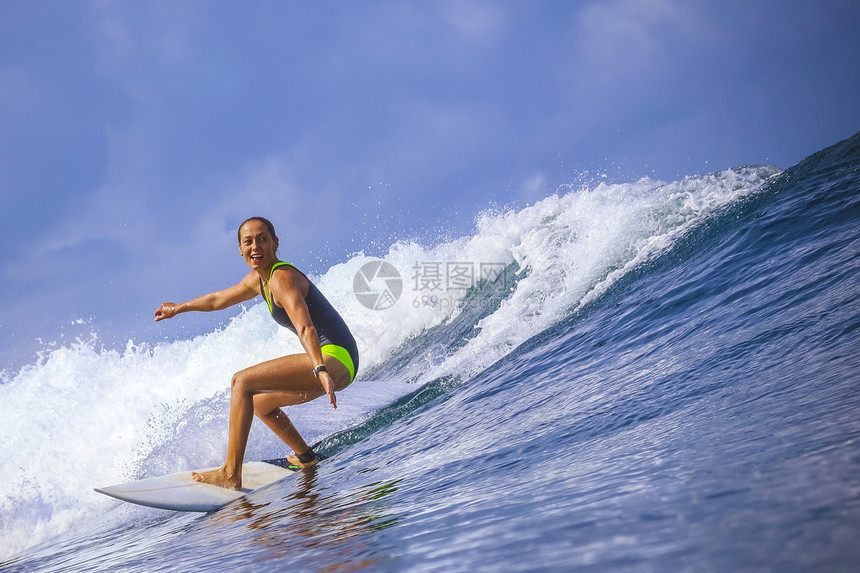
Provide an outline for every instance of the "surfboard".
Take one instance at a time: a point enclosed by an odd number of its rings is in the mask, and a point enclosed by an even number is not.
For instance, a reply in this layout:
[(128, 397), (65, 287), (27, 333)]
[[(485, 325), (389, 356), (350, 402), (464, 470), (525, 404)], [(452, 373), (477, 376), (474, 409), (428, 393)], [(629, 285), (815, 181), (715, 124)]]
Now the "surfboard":
[[(156, 508), (178, 511), (207, 512), (215, 510), (250, 493), (255, 490), (275, 482), (293, 473), (297, 468), (291, 467), (283, 460), (269, 460), (244, 463), (242, 472), (243, 490), (234, 490), (195, 481), (191, 478), (192, 470), (164, 476), (149, 478), (101, 488), (93, 488), (98, 492), (123, 501)], [(204, 472), (214, 468), (207, 468), (193, 471)]]

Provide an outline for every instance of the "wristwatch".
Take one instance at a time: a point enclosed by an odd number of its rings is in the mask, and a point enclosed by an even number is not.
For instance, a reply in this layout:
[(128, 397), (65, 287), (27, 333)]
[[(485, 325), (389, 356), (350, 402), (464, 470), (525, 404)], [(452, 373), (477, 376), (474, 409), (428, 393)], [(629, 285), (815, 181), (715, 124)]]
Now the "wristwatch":
[(319, 373), (322, 372), (327, 372), (327, 369), (324, 364), (320, 364), (320, 365), (315, 368), (314, 367), (313, 373), (316, 378), (319, 378)]

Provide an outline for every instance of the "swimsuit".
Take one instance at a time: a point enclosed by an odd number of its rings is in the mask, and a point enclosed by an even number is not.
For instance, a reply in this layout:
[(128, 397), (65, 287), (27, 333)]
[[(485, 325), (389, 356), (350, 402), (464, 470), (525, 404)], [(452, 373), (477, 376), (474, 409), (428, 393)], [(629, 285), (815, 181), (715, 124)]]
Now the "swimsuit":
[[(343, 364), (350, 373), (350, 382), (354, 379), (358, 368), (359, 358), (357, 346), (354, 338), (342, 318), (314, 284), (308, 279), (308, 292), (305, 298), (311, 320), (317, 332), (322, 354), (332, 356)], [(261, 290), (274, 320), (280, 325), (297, 334), (297, 331), (284, 308), (278, 305), (273, 298), (265, 283), (260, 279)], [(293, 264), (285, 262), (278, 262), (271, 269), (269, 281), (276, 268), (289, 266), (299, 271)]]

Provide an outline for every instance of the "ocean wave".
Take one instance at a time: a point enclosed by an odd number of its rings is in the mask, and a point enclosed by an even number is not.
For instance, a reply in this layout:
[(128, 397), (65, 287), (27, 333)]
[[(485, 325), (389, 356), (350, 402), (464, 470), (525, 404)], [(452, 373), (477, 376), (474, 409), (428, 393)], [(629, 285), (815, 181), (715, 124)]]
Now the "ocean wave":
[[(732, 169), (670, 183), (644, 179), (626, 184), (569, 187), (528, 207), (480, 213), (473, 234), (431, 245), (398, 241), (380, 258), (358, 254), (313, 279), (350, 324), (358, 341), (363, 365), (359, 381), (341, 399), (337, 417), (315, 403), (289, 410), (298, 427), (311, 437), (327, 436), (363, 419), (383, 405), (423, 384), (448, 377), (468, 378), (487, 368), (519, 345), (598, 299), (624, 276), (671, 249), (681, 238), (725, 207), (760, 190), (780, 170), (763, 166)], [(220, 463), (226, 444), (227, 387), (234, 371), (302, 348), (295, 337), (271, 323), (264, 304), (255, 304), (231, 320), (224, 328), (190, 339), (152, 344), (130, 342), (122, 349), (102, 348), (96, 335), (46, 352), (38, 362), (6, 375), (0, 390), (8, 430), (0, 450), (6, 487), (0, 501), (0, 529), (5, 557), (102, 514), (113, 504), (91, 492), (93, 486)], [(354, 295), (356, 275), (367, 265), (381, 260), (395, 268), (402, 284), (398, 299), (385, 309), (366, 308)], [(256, 424), (246, 457), (276, 456), (282, 446)], [(389, 284), (379, 279), (369, 286), (384, 291)], [(385, 381), (365, 384), (368, 377)]]

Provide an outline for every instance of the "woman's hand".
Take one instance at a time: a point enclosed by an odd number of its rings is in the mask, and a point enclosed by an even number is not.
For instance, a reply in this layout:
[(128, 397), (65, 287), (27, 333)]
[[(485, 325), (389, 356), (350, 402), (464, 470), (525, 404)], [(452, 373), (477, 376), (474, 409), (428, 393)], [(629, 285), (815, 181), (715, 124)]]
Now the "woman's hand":
[(169, 302), (165, 302), (156, 310), (155, 315), (155, 321), (157, 322), (161, 320), (171, 318), (177, 314), (177, 304)]
[(337, 409), (335, 392), (333, 380), (327, 371), (320, 371), (318, 378), (324, 390), (328, 395), (330, 404), (336, 409)]

